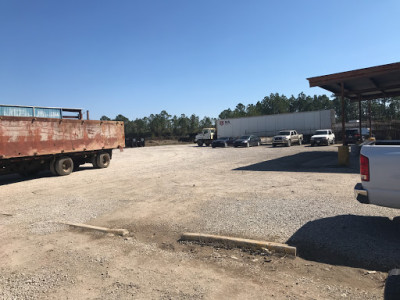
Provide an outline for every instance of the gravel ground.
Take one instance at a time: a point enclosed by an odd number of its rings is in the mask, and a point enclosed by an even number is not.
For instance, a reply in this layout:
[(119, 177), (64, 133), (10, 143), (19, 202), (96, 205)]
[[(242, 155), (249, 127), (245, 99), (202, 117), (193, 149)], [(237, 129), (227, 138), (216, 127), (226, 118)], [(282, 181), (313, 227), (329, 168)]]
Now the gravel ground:
[[(358, 204), (353, 195), (353, 187), (359, 180), (357, 163), (353, 161), (350, 168), (336, 166), (336, 146), (320, 147), (296, 146), (287, 148), (264, 146), (248, 148), (213, 149), (189, 144), (127, 149), (123, 152), (115, 151), (110, 168), (96, 171), (88, 165), (67, 177), (54, 177), (47, 173), (40, 174), (37, 178), (22, 180), (16, 175), (0, 178), (0, 237), (3, 242), (0, 246), (0, 258), (3, 263), (0, 269), (0, 296), (5, 299), (24, 298), (52, 298), (119, 299), (124, 298), (169, 299), (218, 298), (255, 299), (314, 299), (325, 298), (380, 299), (386, 270), (400, 264), (397, 254), (400, 244), (397, 240), (398, 225), (390, 219), (398, 215), (397, 210)], [(266, 259), (236, 250), (227, 250), (176, 243), (183, 231), (221, 234), (289, 243), (297, 247), (300, 257), (295, 259), (274, 257)], [(76, 222), (115, 228), (128, 228), (133, 235), (126, 239), (72, 230), (58, 222)], [(366, 273), (376, 269), (377, 273)]]

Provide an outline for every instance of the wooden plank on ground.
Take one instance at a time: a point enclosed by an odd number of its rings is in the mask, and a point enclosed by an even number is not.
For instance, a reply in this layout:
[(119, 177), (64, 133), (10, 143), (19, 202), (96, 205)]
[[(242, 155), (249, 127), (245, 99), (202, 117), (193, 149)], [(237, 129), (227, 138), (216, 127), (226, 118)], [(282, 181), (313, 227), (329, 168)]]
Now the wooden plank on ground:
[(296, 247), (293, 247), (286, 244), (264, 241), (247, 239), (231, 237), (215, 235), (196, 233), (184, 233), (181, 237), (180, 241), (186, 241), (206, 243), (215, 244), (221, 244), (227, 246), (241, 248), (257, 249), (261, 250), (264, 248), (277, 253), (281, 253), (296, 256)]
[(71, 226), (77, 228), (88, 230), (97, 231), (105, 233), (110, 233), (122, 236), (127, 236), (129, 233), (130, 232), (126, 229), (113, 229), (102, 227), (84, 224), (76, 223), (62, 223), (62, 224)]

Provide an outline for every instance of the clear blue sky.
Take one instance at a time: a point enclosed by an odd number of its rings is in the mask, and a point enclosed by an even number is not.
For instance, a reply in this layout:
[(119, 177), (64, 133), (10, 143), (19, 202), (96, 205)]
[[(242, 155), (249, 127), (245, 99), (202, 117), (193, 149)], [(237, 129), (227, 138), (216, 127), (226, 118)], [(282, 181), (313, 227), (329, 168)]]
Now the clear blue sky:
[(217, 117), (223, 109), (233, 108), (240, 102), (244, 104), (255, 103), (271, 93), (296, 95), (302, 91), (307, 94), (323, 94), (324, 90), (309, 87), (305, 78), (400, 61), (400, 17), (400, 1), (352, 0), (257, 1), (215, 0), (153, 0), (137, 1), (65, 0), (31, 1), (0, 0), (0, 104), (9, 104), (64, 107), (78, 107), (90, 110), (92, 118), (97, 119), (104, 115), (111, 117), (122, 114), (132, 120), (165, 110), (170, 114), (181, 114)]

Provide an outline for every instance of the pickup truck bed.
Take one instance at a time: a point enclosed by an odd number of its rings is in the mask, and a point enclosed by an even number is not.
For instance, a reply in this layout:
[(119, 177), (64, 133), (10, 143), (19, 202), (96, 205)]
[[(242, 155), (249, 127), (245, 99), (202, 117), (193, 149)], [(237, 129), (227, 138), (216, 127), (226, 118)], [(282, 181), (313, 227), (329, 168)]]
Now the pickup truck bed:
[(357, 200), (362, 203), (394, 208), (400, 208), (400, 141), (378, 141), (373, 145), (366, 145), (362, 146), (360, 154), (360, 168), (362, 183), (358, 183), (354, 189)]

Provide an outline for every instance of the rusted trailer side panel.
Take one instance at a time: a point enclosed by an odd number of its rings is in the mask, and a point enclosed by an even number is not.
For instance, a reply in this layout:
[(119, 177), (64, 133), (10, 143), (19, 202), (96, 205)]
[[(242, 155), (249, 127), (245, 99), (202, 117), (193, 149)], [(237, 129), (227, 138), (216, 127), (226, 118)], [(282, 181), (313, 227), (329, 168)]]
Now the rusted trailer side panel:
[(63, 153), (91, 151), (95, 150), (121, 148), (125, 146), (124, 126), (123, 122), (106, 121), (61, 119), (40, 118), (18, 117), (8, 117), (2, 116), (0, 119), (0, 158), (4, 159), (13, 158), (56, 154)]

